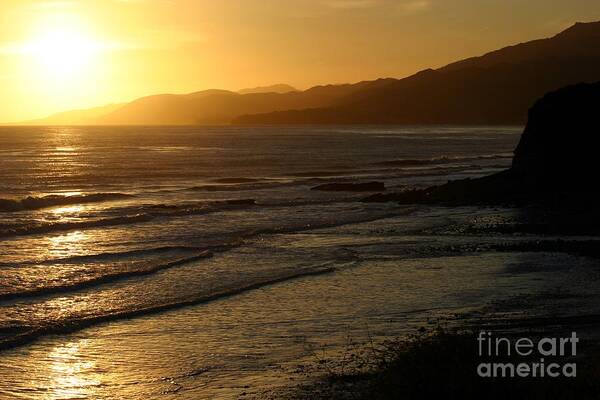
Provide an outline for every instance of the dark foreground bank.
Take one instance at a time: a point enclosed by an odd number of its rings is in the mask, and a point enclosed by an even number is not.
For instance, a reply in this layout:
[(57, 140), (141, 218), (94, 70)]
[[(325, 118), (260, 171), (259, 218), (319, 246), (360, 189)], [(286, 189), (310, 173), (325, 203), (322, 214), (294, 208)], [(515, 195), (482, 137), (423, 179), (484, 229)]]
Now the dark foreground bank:
[[(479, 355), (479, 331), (447, 331), (440, 328), (429, 334), (423, 332), (403, 340), (390, 341), (378, 346), (370, 345), (360, 350), (350, 349), (341, 360), (316, 359), (314, 365), (299, 369), (299, 373), (309, 374), (322, 371), (321, 379), (283, 391), (266, 394), (262, 399), (286, 399), (290, 400), (313, 399), (425, 399), (429, 398), (470, 399), (597, 399), (600, 392), (600, 370), (598, 360), (600, 353), (596, 340), (579, 342), (587, 349), (583, 355), (563, 357), (545, 357), (542, 361), (546, 372), (548, 366), (555, 362), (561, 366), (557, 369), (550, 368), (552, 372), (561, 371), (561, 375), (556, 377), (544, 376), (534, 376), (521, 377), (516, 375), (518, 364), (532, 365), (541, 362), (537, 354), (527, 357), (514, 356), (488, 357)], [(529, 337), (536, 343), (543, 337), (565, 337), (570, 334), (563, 330), (507, 333), (502, 336), (514, 342), (522, 337)], [(575, 376), (562, 376), (563, 365), (574, 366)], [(481, 377), (479, 373), (501, 373), (506, 370), (507, 376)], [(515, 366), (515, 376), (511, 376), (510, 364)]]

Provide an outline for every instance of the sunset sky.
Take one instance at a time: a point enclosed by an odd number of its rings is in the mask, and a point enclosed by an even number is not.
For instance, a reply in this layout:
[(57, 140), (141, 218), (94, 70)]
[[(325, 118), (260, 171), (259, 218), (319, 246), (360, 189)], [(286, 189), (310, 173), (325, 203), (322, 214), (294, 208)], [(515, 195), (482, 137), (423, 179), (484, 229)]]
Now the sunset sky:
[(1, 0), (0, 5), (0, 69), (1, 95), (0, 121), (21, 121), (68, 109), (83, 108), (117, 102), (125, 102), (144, 95), (160, 93), (183, 93), (212, 88), (235, 89), (277, 83), (287, 83), (302, 89), (317, 84), (351, 82), (382, 77), (402, 77), (428, 67), (438, 67), (455, 60), (519, 42), (552, 35), (577, 21), (600, 20), (600, 2), (596, 0), (245, 0), (90, 0), (68, 1)]

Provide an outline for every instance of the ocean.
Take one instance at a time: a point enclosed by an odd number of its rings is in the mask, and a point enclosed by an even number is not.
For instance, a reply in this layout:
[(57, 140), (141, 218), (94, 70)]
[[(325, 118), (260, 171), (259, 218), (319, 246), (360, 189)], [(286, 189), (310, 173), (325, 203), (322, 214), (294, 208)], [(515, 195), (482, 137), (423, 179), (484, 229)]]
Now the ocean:
[[(518, 210), (477, 207), (446, 207), (367, 203), (359, 201), (371, 193), (311, 191), (322, 183), (383, 181), (388, 191), (407, 190), (492, 173), (509, 167), (522, 127), (4, 127), (0, 129), (0, 398), (61, 399), (237, 398), (289, 382), (289, 370), (320, 348), (337, 349), (348, 339), (387, 338), (407, 334), (440, 318), (476, 312), (522, 294), (543, 293), (571, 279), (573, 267), (585, 270), (585, 262), (566, 255), (478, 252), (456, 256), (447, 250), (467, 244), (503, 243), (521, 238), (464, 232), (460, 227), (515, 215)], [(529, 301), (529, 312), (537, 306)]]

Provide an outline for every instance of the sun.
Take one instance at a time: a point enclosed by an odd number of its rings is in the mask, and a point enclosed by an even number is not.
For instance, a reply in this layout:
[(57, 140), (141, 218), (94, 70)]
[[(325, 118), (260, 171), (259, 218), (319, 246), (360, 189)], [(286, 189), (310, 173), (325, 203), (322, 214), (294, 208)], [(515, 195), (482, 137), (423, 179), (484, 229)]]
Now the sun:
[(90, 107), (101, 103), (100, 98), (106, 98), (115, 85), (108, 78), (116, 70), (115, 61), (120, 59), (123, 46), (109, 31), (99, 28), (92, 17), (69, 11), (52, 9), (52, 12), (30, 18), (24, 25), (20, 37), (1, 48), (4, 53), (12, 55), (11, 60), (15, 69), (12, 75), (13, 86), (18, 87), (18, 93), (29, 108), (43, 110), (48, 114), (64, 110)]
[(50, 78), (55, 77), (66, 78), (85, 73), (88, 69), (92, 67), (95, 60), (103, 50), (102, 44), (86, 34), (85, 32), (74, 29), (62, 28), (53, 28), (39, 33), (33, 38), (23, 44), (22, 49), (23, 53), (37, 66), (39, 71)]

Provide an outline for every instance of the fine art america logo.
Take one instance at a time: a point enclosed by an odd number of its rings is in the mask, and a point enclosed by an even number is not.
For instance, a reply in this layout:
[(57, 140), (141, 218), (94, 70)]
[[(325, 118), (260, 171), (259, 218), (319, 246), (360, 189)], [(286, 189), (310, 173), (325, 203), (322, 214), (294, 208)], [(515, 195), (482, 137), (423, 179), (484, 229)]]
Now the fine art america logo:
[[(481, 331), (478, 336), (478, 355), (486, 360), (477, 366), (477, 373), (480, 377), (489, 378), (518, 377), (542, 378), (547, 377), (576, 377), (576, 362), (561, 362), (561, 356), (571, 360), (577, 353), (577, 345), (579, 341), (576, 332), (572, 332), (570, 337), (563, 337), (557, 338), (545, 337), (535, 340), (525, 337), (518, 338), (496, 337), (490, 332)], [(520, 357), (524, 357), (523, 361), (513, 362)], [(498, 362), (501, 360), (510, 360), (506, 362)]]

